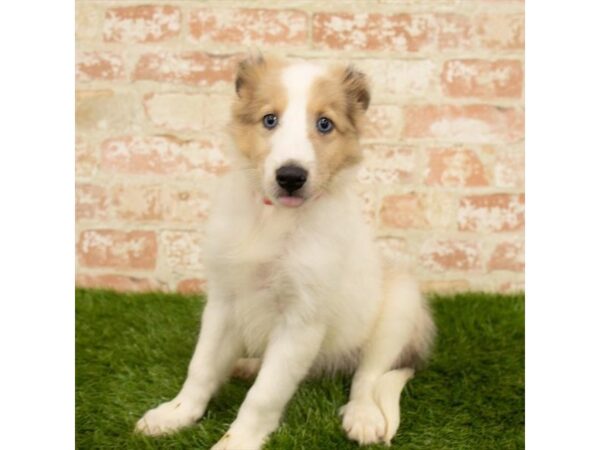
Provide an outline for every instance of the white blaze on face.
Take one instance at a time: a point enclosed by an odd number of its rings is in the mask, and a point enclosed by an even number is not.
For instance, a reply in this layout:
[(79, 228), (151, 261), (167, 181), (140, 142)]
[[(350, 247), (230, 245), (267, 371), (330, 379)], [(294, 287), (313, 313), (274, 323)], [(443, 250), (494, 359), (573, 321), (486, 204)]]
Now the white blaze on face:
[(272, 191), (276, 186), (275, 172), (279, 168), (289, 163), (294, 163), (306, 169), (309, 173), (306, 188), (309, 189), (316, 158), (312, 144), (309, 138), (307, 127), (309, 123), (307, 115), (307, 109), (310, 89), (315, 80), (324, 73), (324, 68), (310, 63), (301, 63), (289, 66), (282, 72), (282, 83), (286, 90), (287, 98), (287, 105), (271, 138), (271, 151), (265, 161), (265, 185), (266, 191)]

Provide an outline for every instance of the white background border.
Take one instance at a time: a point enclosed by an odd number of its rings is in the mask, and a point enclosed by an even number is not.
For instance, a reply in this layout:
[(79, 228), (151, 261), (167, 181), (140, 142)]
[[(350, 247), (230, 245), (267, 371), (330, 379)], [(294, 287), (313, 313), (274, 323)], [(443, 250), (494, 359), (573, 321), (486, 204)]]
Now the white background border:
[[(593, 2), (551, 2), (528, 0), (526, 9), (527, 207), (526, 245), (527, 249), (527, 382), (526, 386), (527, 444), (528, 449), (600, 449), (600, 284), (600, 68), (600, 6)], [(0, 23), (2, 55), (0, 110), (0, 210), (2, 214), (0, 238), (2, 294), (0, 301), (0, 396), (2, 400), (0, 448), (74, 448), (74, 78), (74, 2), (31, 1), (4, 3)]]
[(0, 16), (0, 42), (2, 58), (0, 73), (0, 259), (1, 263), (0, 336), (0, 449), (68, 449), (74, 447), (74, 129), (74, 1), (14, 1), (3, 4)]
[(596, 2), (553, 2), (528, 0), (526, 10), (526, 353), (526, 443), (528, 449), (600, 449), (600, 283), (600, 111), (600, 5)]

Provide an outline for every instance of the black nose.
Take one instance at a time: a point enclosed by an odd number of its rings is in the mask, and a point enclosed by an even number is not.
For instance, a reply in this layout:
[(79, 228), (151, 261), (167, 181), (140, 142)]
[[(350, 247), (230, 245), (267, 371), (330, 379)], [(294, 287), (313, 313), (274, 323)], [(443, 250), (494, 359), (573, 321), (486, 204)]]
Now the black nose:
[(306, 170), (298, 166), (292, 165), (285, 165), (276, 170), (276, 178), (278, 185), (290, 194), (299, 189), (303, 186), (307, 179), (308, 173)]

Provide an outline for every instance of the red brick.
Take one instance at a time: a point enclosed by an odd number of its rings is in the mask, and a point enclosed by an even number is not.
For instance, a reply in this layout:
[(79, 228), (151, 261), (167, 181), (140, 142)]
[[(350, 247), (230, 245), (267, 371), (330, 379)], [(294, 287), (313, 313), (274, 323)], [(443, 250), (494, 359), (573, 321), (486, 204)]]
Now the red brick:
[(448, 187), (465, 187), (484, 186), (488, 185), (488, 180), (485, 171), (485, 167), (475, 152), (471, 150), (451, 149), (429, 150), (428, 165), (426, 169), (426, 185), (436, 185)]
[(112, 81), (125, 79), (125, 75), (124, 62), (120, 56), (109, 52), (84, 52), (78, 54), (76, 66), (76, 77), (78, 81), (83, 81), (106, 80)]
[(133, 75), (133, 80), (146, 80), (198, 86), (210, 86), (220, 82), (233, 82), (236, 63), (239, 58), (229, 55), (215, 55), (197, 51), (193, 51), (178, 53), (166, 52), (148, 53), (142, 55), (136, 64)]
[(503, 270), (521, 272), (524, 270), (525, 264), (524, 247), (524, 243), (521, 239), (501, 242), (495, 248), (488, 262), (488, 270)]
[(313, 41), (316, 47), (339, 50), (382, 51), (414, 53), (438, 51), (490, 49), (497, 50), (522, 50), (524, 40), (524, 20), (521, 14), (504, 15), (500, 14), (488, 14), (476, 16), (445, 13), (435, 14), (409, 14), (405, 13), (395, 14), (336, 12), (322, 12), (313, 14)]
[(120, 184), (115, 186), (111, 190), (111, 205), (114, 211), (116, 218), (128, 221), (146, 221), (159, 220), (163, 219), (163, 204), (161, 196), (161, 185), (144, 185)]
[(439, 51), (465, 49), (470, 49), (473, 45), (473, 25), (470, 17), (461, 15), (449, 14), (438, 14), (434, 16), (437, 33), (437, 47)]
[(78, 46), (85, 42), (96, 42), (101, 31), (101, 26), (104, 14), (103, 6), (93, 2), (78, 2), (80, 1), (74, 3), (75, 9), (75, 41)]
[(203, 271), (203, 251), (202, 246), (204, 237), (201, 233), (194, 231), (163, 231), (160, 236), (161, 246), (166, 263), (169, 268), (173, 270), (180, 271), (193, 270), (201, 275)]
[(147, 43), (164, 41), (177, 36), (181, 29), (181, 13), (178, 8), (171, 6), (136, 5), (132, 6), (110, 8), (106, 10), (103, 28), (104, 42), (135, 43)]
[(200, 223), (204, 221), (208, 218), (210, 203), (210, 199), (208, 195), (196, 187), (192, 189), (170, 185), (163, 190), (164, 214), (164, 219), (168, 221), (187, 223)]
[[(388, 100), (390, 95), (394, 95), (409, 99), (424, 97), (435, 91), (439, 83), (439, 69), (436, 63), (431, 59), (397, 59), (383, 58), (381, 59), (370, 59), (357, 61), (356, 66), (367, 75), (373, 87), (372, 92), (375, 99)], [(323, 60), (324, 63), (331, 62)]]
[(522, 111), (518, 109), (476, 104), (478, 105), (413, 105), (405, 107), (404, 128), (403, 133), (406, 138), (420, 138), (439, 139), (475, 143), (498, 142), (514, 142), (524, 140), (524, 116)]
[(517, 152), (506, 152), (498, 153), (495, 160), (494, 169), (495, 183), (497, 187), (508, 188), (523, 188), (525, 181), (525, 167), (524, 154), (521, 150)]
[(89, 177), (94, 175), (98, 166), (98, 159), (92, 145), (81, 138), (77, 138), (75, 149), (75, 171), (77, 177)]
[(524, 229), (524, 221), (525, 201), (524, 194), (491, 194), (489, 195), (483, 195), (463, 197), (460, 202), (458, 214), (458, 221), (459, 229), (463, 231), (492, 232), (499, 231), (511, 231)]
[(498, 291), (502, 293), (520, 293), (525, 291), (525, 282), (523, 281), (510, 281), (502, 283), (498, 287)]
[(208, 133), (222, 134), (230, 118), (229, 112), (230, 98), (213, 95), (197, 94), (174, 92), (156, 93), (147, 94), (144, 98), (143, 105), (146, 116), (154, 125), (168, 131), (180, 132), (199, 131), (204, 135)]
[(393, 228), (405, 229), (410, 228), (421, 228), (450, 230), (455, 228), (456, 220), (456, 199), (455, 194), (449, 192), (431, 191), (429, 192), (412, 193), (396, 195), (388, 195), (382, 199), (380, 210), (381, 225)]
[(163, 136), (145, 137), (128, 137), (109, 139), (103, 142), (101, 150), (101, 165), (102, 169), (109, 172), (139, 174), (181, 174), (190, 173), (202, 175), (215, 176), (227, 170), (228, 164), (221, 152), (213, 141), (182, 141), (172, 137)]
[(491, 98), (497, 97), (520, 98), (522, 93), (523, 83), (523, 71), (522, 62), (515, 60), (503, 60), (491, 61), (470, 59), (472, 60), (451, 60), (444, 63), (441, 79), (443, 90), (446, 95), (452, 97), (468, 97)]
[(416, 160), (416, 154), (412, 149), (382, 144), (368, 144), (363, 146), (364, 158), (357, 176), (359, 181), (364, 184), (384, 184), (388, 185), (404, 183), (408, 183), (415, 180)]
[(78, 246), (78, 254), (80, 265), (87, 267), (107, 267), (127, 269), (152, 269), (156, 266), (157, 250), (157, 240), (154, 231), (126, 231), (107, 229), (96, 229), (81, 231)]
[(421, 200), (427, 221), (431, 228), (443, 230), (454, 230), (456, 227), (456, 219), (458, 204), (458, 199), (455, 193), (448, 189), (440, 189), (438, 190), (431, 190), (426, 192), (420, 193)]
[(180, 293), (185, 294), (194, 294), (205, 293), (206, 289), (206, 281), (202, 279), (194, 278), (185, 279), (178, 282), (176, 290)]
[(486, 14), (475, 16), (471, 15), (467, 16), (448, 14), (439, 14), (435, 16), (436, 23), (438, 47), (439, 51), (452, 50), (461, 50), (466, 51), (471, 50), (523, 50), (524, 44), (524, 16), (520, 14)]
[(421, 228), (428, 225), (422, 200), (418, 195), (411, 193), (402, 195), (390, 195), (383, 198), (380, 213), (381, 222), (383, 226), (398, 228)]
[(491, 50), (524, 50), (525, 28), (524, 16), (521, 14), (512, 14), (510, 15), (484, 15), (478, 16), (475, 20), (474, 33), (476, 37), (478, 47)]
[(203, 8), (192, 11), (189, 25), (190, 35), (195, 41), (211, 43), (245, 45), (262, 45), (286, 46), (301, 45), (306, 42), (308, 33), (308, 22), (307, 15), (304, 11), (273, 9), (220, 9)]
[(364, 138), (369, 139), (399, 139), (401, 134), (402, 112), (401, 107), (394, 105), (374, 105), (369, 108), (362, 133)]
[(118, 184), (111, 189), (111, 207), (116, 218), (128, 221), (157, 221), (187, 223), (200, 223), (208, 217), (209, 200), (208, 195), (197, 188), (192, 189), (170, 184), (166, 185), (150, 184)]
[(463, 271), (476, 270), (481, 269), (481, 249), (479, 243), (461, 240), (440, 240), (434, 239), (425, 242), (420, 251), (420, 260), (423, 267), (434, 272), (443, 272), (449, 270), (459, 270)]
[(108, 197), (105, 189), (103, 186), (87, 183), (77, 183), (75, 192), (76, 194), (76, 220), (89, 219), (106, 219), (108, 214)]
[(86, 288), (109, 289), (121, 292), (138, 292), (163, 291), (167, 289), (164, 284), (152, 278), (139, 277), (115, 274), (103, 274), (99, 275), (83, 274), (78, 274), (76, 280), (76, 286)]
[(365, 50), (376, 51), (380, 50), (416, 52), (432, 45), (435, 39), (435, 34), (431, 21), (431, 16), (427, 15), (394, 14), (388, 15), (377, 13), (333, 13), (323, 12), (313, 14), (313, 41), (317, 47), (339, 50)]
[(116, 93), (111, 90), (106, 89), (98, 90), (84, 90), (78, 89), (76, 92), (76, 129), (79, 134), (84, 136), (88, 133), (100, 131), (109, 131), (113, 134), (127, 131), (135, 126), (135, 119), (138, 114), (139, 102), (136, 98), (135, 94), (131, 92)]

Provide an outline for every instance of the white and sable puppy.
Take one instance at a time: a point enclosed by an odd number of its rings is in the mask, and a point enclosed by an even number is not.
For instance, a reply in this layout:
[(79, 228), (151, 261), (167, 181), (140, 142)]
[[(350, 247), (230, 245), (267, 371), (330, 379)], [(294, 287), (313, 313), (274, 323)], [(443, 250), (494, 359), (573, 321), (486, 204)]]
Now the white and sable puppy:
[(234, 371), (257, 376), (229, 430), (212, 449), (247, 450), (260, 449), (269, 435), (277, 428), (285, 407), (306, 375), (337, 371), (354, 372), (349, 401), (341, 410), (342, 425), (349, 438), (363, 444), (390, 443), (400, 424), (400, 391), (413, 374), (414, 367), (427, 356), (434, 334), (434, 325), (425, 300), (415, 280), (382, 260), (361, 214), (359, 202), (353, 188), (356, 167), (361, 159), (359, 134), (371, 100), (365, 76), (354, 68), (336, 65), (328, 67), (306, 62), (294, 62), (259, 56), (240, 62), (235, 84), (237, 96), (233, 104), (230, 129), (234, 144), (235, 162), (219, 188), (207, 227), (206, 256), (208, 295), (199, 338), (183, 387), (174, 399), (146, 412), (135, 428), (148, 435), (171, 433), (201, 419), (213, 394)]

